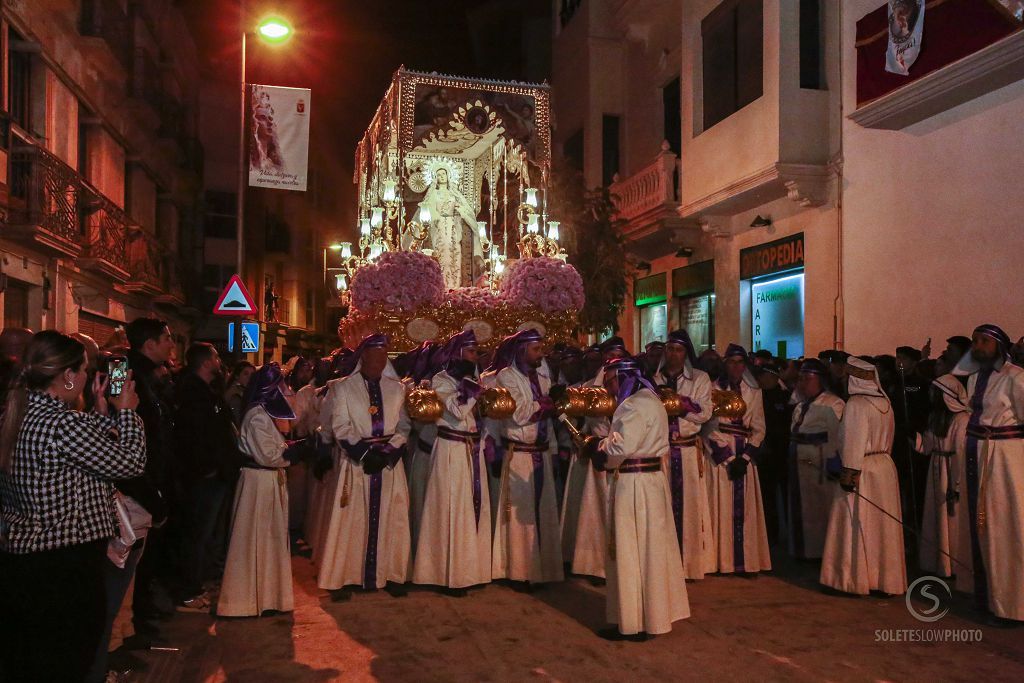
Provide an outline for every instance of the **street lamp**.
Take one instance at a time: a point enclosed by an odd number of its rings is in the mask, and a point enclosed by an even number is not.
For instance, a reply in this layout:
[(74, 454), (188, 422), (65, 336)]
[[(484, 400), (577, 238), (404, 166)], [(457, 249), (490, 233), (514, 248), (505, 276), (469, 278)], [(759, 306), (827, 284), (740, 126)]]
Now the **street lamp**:
[[(247, 24), (246, 1), (241, 0), (240, 5), (241, 47), (240, 73), (239, 139), (238, 162), (238, 185), (236, 211), (236, 266), (238, 275), (243, 278), (244, 254), (244, 223), (245, 191), (247, 184), (246, 141), (246, 101), (247, 95), (246, 58), (247, 38), (250, 31)], [(278, 16), (264, 17), (255, 27), (255, 34), (267, 43), (279, 44), (287, 41), (294, 33), (290, 23)]]

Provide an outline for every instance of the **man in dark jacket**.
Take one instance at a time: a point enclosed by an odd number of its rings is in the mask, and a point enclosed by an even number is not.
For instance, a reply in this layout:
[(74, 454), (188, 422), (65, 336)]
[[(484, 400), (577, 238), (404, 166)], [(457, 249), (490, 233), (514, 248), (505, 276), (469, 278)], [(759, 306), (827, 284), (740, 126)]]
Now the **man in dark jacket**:
[(223, 374), (223, 367), (217, 350), (211, 344), (195, 343), (186, 352), (186, 366), (177, 383), (177, 409), (175, 421), (175, 439), (178, 465), (177, 478), (182, 497), (182, 519), (183, 598), (195, 602), (203, 593), (202, 580), (211, 577), (222, 546), (218, 524), (223, 508), (228, 502), (242, 460), (237, 447), (237, 436), (230, 409), (217, 389)]
[(780, 517), (784, 516), (785, 506), (781, 503), (787, 499), (787, 462), (790, 425), (794, 406), (789, 402), (793, 393), (780, 383), (780, 372), (774, 362), (761, 365), (757, 371), (757, 380), (762, 390), (766, 435), (762, 445), (764, 449), (762, 459), (758, 466), (767, 531), (770, 544), (774, 545), (779, 539)]
[(129, 323), (125, 330), (130, 348), (128, 353), (129, 367), (135, 380), (139, 403), (136, 411), (143, 420), (147, 450), (147, 461), (143, 475), (132, 480), (117, 482), (118, 489), (135, 499), (152, 515), (154, 528), (147, 536), (146, 548), (136, 570), (133, 598), (133, 621), (136, 633), (144, 637), (155, 636), (157, 631), (153, 622), (159, 612), (154, 599), (155, 591), (153, 583), (157, 572), (168, 564), (164, 529), (157, 529), (168, 520), (168, 502), (166, 497), (170, 492), (171, 451), (173, 428), (173, 415), (168, 393), (171, 381), (164, 369), (175, 348), (175, 342), (165, 321), (154, 318), (138, 318)]

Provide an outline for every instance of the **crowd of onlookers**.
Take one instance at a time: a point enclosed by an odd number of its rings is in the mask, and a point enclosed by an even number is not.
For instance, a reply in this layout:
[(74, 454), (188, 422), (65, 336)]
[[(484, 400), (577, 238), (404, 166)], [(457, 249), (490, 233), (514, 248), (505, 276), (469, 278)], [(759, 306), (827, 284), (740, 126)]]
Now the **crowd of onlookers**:
[[(256, 367), (244, 361), (227, 370), (213, 345), (194, 342), (179, 364), (176, 343), (165, 321), (141, 317), (126, 326), (122, 339), (101, 349), (88, 336), (7, 328), (0, 333), (0, 385), (3, 389), (0, 455), (0, 679), (105, 681), (109, 670), (125, 668), (107, 660), (112, 628), (122, 606), (130, 606), (134, 633), (123, 648), (146, 647), (160, 636), (161, 624), (179, 609), (210, 610), (210, 589), (222, 574), (227, 550), (233, 492), (245, 459), (239, 449), (238, 428), (246, 409), (255, 399), (246, 392)], [(949, 373), (972, 344), (968, 337), (950, 337), (944, 350), (933, 359), (930, 348), (899, 347), (894, 354), (872, 358), (897, 416), (893, 455), (899, 474), (904, 504), (920, 520), (925, 467), (913, 467), (913, 435), (926, 430), (931, 403), (929, 388), (933, 380)], [(767, 434), (759, 471), (771, 542), (777, 541), (784, 525), (792, 399), (802, 361), (776, 358), (766, 351), (755, 351), (749, 360), (762, 390)], [(296, 357), (283, 373), (296, 414), (339, 369), (336, 354), (316, 362)], [(598, 346), (569, 353), (557, 344), (546, 358), (552, 374), (573, 385), (595, 375), (604, 361)], [(828, 389), (844, 399), (846, 353), (832, 350), (818, 355), (828, 369)], [(722, 356), (710, 349), (699, 356), (698, 366), (716, 380), (725, 368)], [(653, 342), (638, 356), (652, 377), (661, 365), (664, 345)], [(126, 358), (131, 377), (112, 394), (108, 366)], [(316, 430), (300, 420), (290, 427), (299, 438)], [(1016, 363), (1024, 365), (1024, 339), (1011, 350)], [(292, 513), (290, 525), (297, 535), (303, 515)], [(479, 363), (485, 368), (490, 358), (482, 352)]]

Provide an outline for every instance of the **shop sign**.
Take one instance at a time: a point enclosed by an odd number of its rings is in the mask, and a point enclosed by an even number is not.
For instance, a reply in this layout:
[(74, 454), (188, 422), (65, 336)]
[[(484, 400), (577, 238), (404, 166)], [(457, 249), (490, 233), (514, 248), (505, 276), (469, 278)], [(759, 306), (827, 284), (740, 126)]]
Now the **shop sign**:
[(634, 285), (634, 302), (636, 306), (643, 306), (658, 303), (665, 302), (667, 298), (667, 274), (663, 272), (643, 278), (635, 280)]
[(740, 255), (740, 279), (749, 279), (802, 267), (804, 263), (804, 236), (802, 232), (791, 236), (753, 247), (741, 250)]
[(685, 297), (714, 291), (714, 260), (708, 260), (702, 262), (674, 269), (672, 274), (673, 280), (673, 296), (678, 297)]

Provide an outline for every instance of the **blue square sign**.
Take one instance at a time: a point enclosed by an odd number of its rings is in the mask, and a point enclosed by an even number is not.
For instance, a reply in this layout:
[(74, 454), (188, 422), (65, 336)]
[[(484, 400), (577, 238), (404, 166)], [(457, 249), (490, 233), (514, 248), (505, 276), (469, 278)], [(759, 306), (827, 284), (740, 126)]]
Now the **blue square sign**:
[(259, 349), (260, 327), (259, 322), (243, 322), (241, 325), (241, 351), (244, 353), (258, 353)]

